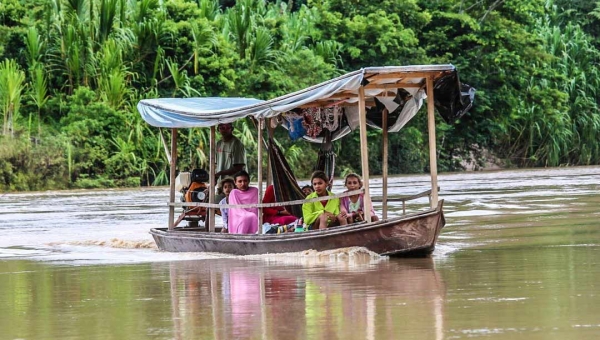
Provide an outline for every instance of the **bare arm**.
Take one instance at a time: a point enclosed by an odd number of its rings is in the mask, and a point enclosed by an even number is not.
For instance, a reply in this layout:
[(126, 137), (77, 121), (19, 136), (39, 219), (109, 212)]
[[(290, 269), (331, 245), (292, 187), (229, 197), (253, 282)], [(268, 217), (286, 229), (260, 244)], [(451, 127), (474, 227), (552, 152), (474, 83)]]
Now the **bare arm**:
[(244, 169), (245, 164), (234, 164), (231, 168), (220, 171), (216, 173), (216, 176), (217, 178), (223, 176), (229, 176), (233, 175), (238, 172)]

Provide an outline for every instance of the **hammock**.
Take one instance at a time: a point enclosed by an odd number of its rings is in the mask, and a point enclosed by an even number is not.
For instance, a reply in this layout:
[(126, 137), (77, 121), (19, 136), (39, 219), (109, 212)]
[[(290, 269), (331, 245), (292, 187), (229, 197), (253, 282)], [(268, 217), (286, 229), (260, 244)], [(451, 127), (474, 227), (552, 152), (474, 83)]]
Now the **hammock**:
[(324, 138), (324, 142), (320, 150), (319, 150), (317, 163), (314, 170), (321, 170), (326, 174), (329, 179), (329, 189), (331, 189), (334, 178), (335, 162), (335, 154), (332, 149), (332, 139), (331, 132), (328, 132)]
[[(281, 202), (297, 200), (301, 200), (305, 198), (290, 167), (281, 150), (275, 143), (272, 137), (269, 137), (268, 147), (269, 153), (269, 159), (271, 164), (273, 180), (273, 185), (276, 201)], [(293, 206), (285, 206), (286, 210), (296, 217), (302, 217), (302, 205), (295, 205)]]

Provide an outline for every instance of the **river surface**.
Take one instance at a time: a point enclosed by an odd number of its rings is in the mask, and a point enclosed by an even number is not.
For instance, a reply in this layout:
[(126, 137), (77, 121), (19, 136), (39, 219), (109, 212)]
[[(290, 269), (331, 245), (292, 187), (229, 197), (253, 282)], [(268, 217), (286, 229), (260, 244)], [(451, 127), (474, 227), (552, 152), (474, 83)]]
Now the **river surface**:
[[(0, 195), (0, 339), (472, 339), (600, 339), (600, 166), (550, 169), (446, 174), (439, 175), (440, 197), (445, 200), (446, 224), (432, 258), (412, 259), (380, 257), (360, 248), (331, 251), (243, 257), (214, 254), (168, 253), (157, 251), (147, 230), (167, 224), (168, 188), (38, 192)], [(400, 176), (391, 178), (390, 196), (415, 194), (429, 188), (429, 176)], [(375, 177), (371, 183), (374, 195), (381, 195), (381, 180)], [(428, 201), (422, 199), (408, 205), (409, 209), (424, 209)], [(389, 205), (390, 215), (401, 214), (401, 207)], [(343, 191), (338, 182), (333, 192)]]

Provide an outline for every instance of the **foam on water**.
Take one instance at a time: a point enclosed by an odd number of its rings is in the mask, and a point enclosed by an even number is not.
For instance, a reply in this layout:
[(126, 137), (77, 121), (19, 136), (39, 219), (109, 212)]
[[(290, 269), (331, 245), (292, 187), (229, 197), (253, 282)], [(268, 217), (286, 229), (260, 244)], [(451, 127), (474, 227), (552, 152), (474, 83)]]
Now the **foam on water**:
[(50, 246), (57, 246), (63, 244), (71, 245), (90, 246), (96, 246), (113, 248), (130, 249), (139, 249), (143, 248), (152, 249), (158, 249), (154, 241), (141, 241), (125, 240), (114, 238), (108, 241), (100, 240), (74, 241), (63, 243), (58, 243), (56, 242), (47, 244)]
[(435, 248), (435, 249), (432, 255), (435, 259), (443, 259), (456, 252), (467, 247), (472, 246), (472, 245), (465, 242), (443, 241), (439, 241)]
[(319, 265), (336, 266), (340, 265), (345, 266), (365, 265), (377, 263), (383, 261), (387, 261), (389, 257), (380, 255), (369, 250), (363, 247), (345, 247), (326, 251), (306, 250), (301, 252), (273, 254), (240, 256), (240, 258), (249, 259), (257, 259), (268, 262), (273, 262), (285, 264), (296, 264), (308, 266)]

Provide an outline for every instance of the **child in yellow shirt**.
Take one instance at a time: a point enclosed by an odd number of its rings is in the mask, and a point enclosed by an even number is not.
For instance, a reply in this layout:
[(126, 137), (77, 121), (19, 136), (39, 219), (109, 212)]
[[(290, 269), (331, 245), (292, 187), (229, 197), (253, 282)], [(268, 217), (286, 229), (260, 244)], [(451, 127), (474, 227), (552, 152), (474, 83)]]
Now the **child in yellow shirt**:
[[(331, 226), (338, 225), (347, 225), (347, 217), (345, 212), (340, 213), (340, 201), (337, 197), (333, 199), (304, 203), (302, 207), (304, 222), (314, 229), (324, 229)], [(322, 171), (315, 171), (311, 177), (311, 182), (315, 191), (305, 198), (308, 199), (326, 196), (333, 195), (327, 188), (329, 184), (329, 180), (326, 174)]]

